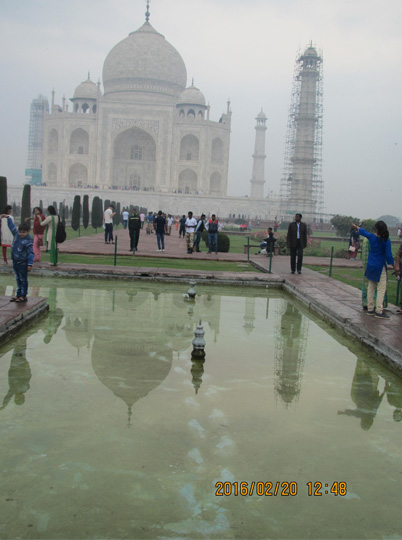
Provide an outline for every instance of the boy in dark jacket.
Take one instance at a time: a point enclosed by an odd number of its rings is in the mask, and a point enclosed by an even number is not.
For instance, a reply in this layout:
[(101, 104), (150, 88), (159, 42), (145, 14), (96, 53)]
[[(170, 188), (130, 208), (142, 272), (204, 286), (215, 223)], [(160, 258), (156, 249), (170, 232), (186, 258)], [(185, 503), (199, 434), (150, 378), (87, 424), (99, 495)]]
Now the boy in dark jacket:
[(15, 274), (17, 285), (16, 295), (9, 300), (13, 302), (27, 302), (28, 280), (28, 273), (32, 268), (34, 258), (33, 245), (33, 240), (29, 233), (30, 227), (28, 223), (22, 223), (17, 230), (11, 218), (6, 215), (2, 215), (2, 217), (7, 217), (8, 226), (14, 238), (11, 250), (11, 257), (13, 261), (13, 269)]

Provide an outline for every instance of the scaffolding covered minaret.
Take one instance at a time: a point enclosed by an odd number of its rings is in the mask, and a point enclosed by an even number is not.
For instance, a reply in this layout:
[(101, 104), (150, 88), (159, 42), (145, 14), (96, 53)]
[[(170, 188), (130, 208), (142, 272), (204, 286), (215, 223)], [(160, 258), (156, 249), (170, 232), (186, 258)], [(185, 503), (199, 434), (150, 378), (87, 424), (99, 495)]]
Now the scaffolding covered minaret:
[(251, 192), (250, 194), (251, 198), (257, 198), (262, 200), (264, 196), (264, 171), (266, 155), (265, 152), (265, 139), (267, 127), (266, 126), (267, 118), (262, 109), (256, 118), (257, 122), (255, 128), (256, 132), (254, 153), (253, 156), (253, 166), (251, 184)]
[(42, 164), (44, 128), (44, 115), (49, 113), (49, 105), (46, 97), (40, 95), (31, 102), (30, 113), (29, 134), (28, 147), (28, 155), (27, 166), (25, 173), (27, 183), (36, 184), (40, 184), (42, 181)]
[(298, 212), (303, 214), (303, 221), (311, 222), (318, 221), (323, 209), (322, 154), (322, 119), (323, 115), (322, 100), (322, 73), (323, 63), (322, 56), (311, 43), (303, 54), (297, 56), (296, 62), (286, 140), (284, 173), (281, 184), (281, 209), (282, 219), (289, 220), (291, 215)]

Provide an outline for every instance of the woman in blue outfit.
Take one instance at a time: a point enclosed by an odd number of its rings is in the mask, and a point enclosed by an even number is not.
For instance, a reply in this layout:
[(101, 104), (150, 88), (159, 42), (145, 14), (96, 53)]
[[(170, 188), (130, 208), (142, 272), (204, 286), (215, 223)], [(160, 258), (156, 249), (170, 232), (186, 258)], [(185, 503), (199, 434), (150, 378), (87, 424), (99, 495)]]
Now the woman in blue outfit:
[[(383, 313), (383, 301), (386, 290), (387, 274), (387, 264), (395, 266), (394, 260), (392, 255), (388, 229), (384, 221), (377, 221), (374, 228), (375, 234), (366, 231), (353, 223), (353, 227), (361, 235), (367, 238), (370, 244), (370, 251), (368, 257), (365, 275), (368, 280), (368, 289), (367, 296), (368, 306), (367, 315), (375, 315), (376, 318), (389, 319), (388, 315)], [(376, 308), (374, 302), (375, 291), (377, 291)]]

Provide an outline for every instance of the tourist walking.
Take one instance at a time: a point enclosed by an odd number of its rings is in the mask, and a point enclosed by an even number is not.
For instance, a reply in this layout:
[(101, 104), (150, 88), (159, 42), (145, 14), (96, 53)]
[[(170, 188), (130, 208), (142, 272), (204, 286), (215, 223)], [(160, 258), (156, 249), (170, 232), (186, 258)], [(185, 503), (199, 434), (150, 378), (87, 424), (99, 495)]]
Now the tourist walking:
[(193, 246), (193, 251), (200, 252), (199, 245), (201, 240), (202, 234), (205, 229), (205, 214), (202, 214), (201, 217), (197, 223), (197, 225), (195, 231), (195, 238)]
[(167, 233), (170, 237), (171, 234), (171, 231), (174, 220), (174, 218), (169, 214), (168, 213), (167, 222)]
[(128, 226), (130, 238), (130, 251), (138, 251), (138, 244), (140, 233), (141, 227), (141, 223), (140, 216), (138, 216), (137, 212), (134, 208), (132, 215), (129, 218), (128, 222)]
[(115, 216), (116, 212), (114, 212), (114, 207), (112, 204), (105, 210), (104, 214), (105, 236), (105, 244), (107, 244), (114, 243), (113, 236), (113, 217)]
[(5, 264), (8, 264), (7, 255), (7, 248), (12, 246), (13, 240), (13, 236), (9, 227), (8, 226), (8, 215), (14, 222), (13, 213), (13, 209), (11, 205), (7, 205), (3, 212), (3, 216), (1, 220), (1, 240), (3, 260)]
[(29, 235), (30, 225), (25, 222), (19, 225), (18, 231), (11, 216), (7, 214), (3, 214), (1, 217), (7, 219), (7, 224), (14, 239), (12, 244), (11, 255), (13, 263), (13, 268), (17, 284), (16, 295), (10, 298), (10, 302), (27, 302), (28, 282), (28, 273), (32, 268), (34, 258), (33, 245), (33, 238)]
[(212, 214), (210, 219), (208, 221), (208, 249), (209, 247), (208, 254), (210, 254), (214, 250), (216, 255), (218, 252), (218, 237), (219, 223), (215, 215), (216, 214)]
[(50, 263), (56, 266), (57, 262), (57, 248), (55, 234), (56, 236), (56, 217), (61, 218), (58, 217), (54, 206), (50, 205), (47, 209), (49, 215), (42, 221), (38, 224), (42, 227), (47, 226), (46, 251), (49, 251), (50, 257)]
[(164, 239), (165, 231), (166, 220), (163, 216), (161, 211), (159, 211), (157, 216), (155, 218), (154, 222), (156, 229), (156, 235), (157, 239), (158, 251), (165, 251)]
[(129, 217), (129, 212), (126, 210), (125, 209), (122, 213), (123, 223), (124, 229), (127, 229)]
[(33, 210), (33, 217), (29, 217), (24, 220), (26, 221), (33, 220), (33, 232), (34, 238), (33, 242), (34, 258), (34, 262), (40, 262), (41, 258), (41, 251), (40, 247), (44, 245), (43, 238), (46, 227), (39, 224), (46, 219), (42, 213), (42, 209), (39, 207), (35, 207)]
[[(302, 217), (302, 213), (295, 213), (295, 221), (289, 224), (287, 235), (287, 246), (290, 250), (291, 254), (290, 262), (291, 266), (291, 273), (294, 274), (297, 268), (298, 274), (301, 274), (303, 255), (303, 250), (307, 245), (307, 229), (306, 224), (301, 222)], [(296, 262), (296, 257), (297, 259), (297, 265)]]
[(193, 250), (194, 232), (197, 225), (197, 221), (193, 216), (193, 215), (192, 211), (188, 212), (188, 218), (187, 218), (185, 223), (186, 229), (186, 238), (187, 250), (187, 254), (192, 254)]
[[(357, 230), (359, 234), (367, 238), (370, 244), (370, 251), (368, 257), (365, 275), (368, 280), (367, 300), (368, 304), (367, 315), (373, 315), (377, 318), (386, 319), (390, 317), (383, 312), (383, 301), (386, 290), (387, 274), (387, 264), (394, 266), (395, 272), (397, 268), (394, 262), (391, 250), (391, 244), (389, 238), (389, 234), (386, 223), (380, 220), (374, 225), (375, 234), (369, 232), (357, 225), (353, 224), (353, 228)], [(375, 306), (374, 299), (375, 292), (377, 292), (376, 304)]]
[(153, 233), (153, 223), (154, 219), (153, 215), (151, 211), (149, 211), (146, 217), (147, 228), (146, 229), (146, 234), (150, 234), (149, 235)]
[(179, 239), (182, 235), (183, 239), (185, 236), (185, 231), (186, 231), (185, 227), (186, 223), (186, 218), (184, 214), (181, 219), (180, 217), (179, 223), (180, 227), (179, 230)]
[(142, 212), (141, 211), (140, 216), (141, 229), (143, 229), (144, 225), (145, 218), (145, 214)]

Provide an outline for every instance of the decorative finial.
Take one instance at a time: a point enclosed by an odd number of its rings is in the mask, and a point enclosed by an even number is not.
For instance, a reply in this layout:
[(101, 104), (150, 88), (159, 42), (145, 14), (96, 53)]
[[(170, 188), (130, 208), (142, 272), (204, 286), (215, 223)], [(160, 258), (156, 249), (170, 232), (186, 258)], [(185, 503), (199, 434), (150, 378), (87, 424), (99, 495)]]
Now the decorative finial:
[(147, 0), (146, 5), (147, 10), (145, 14), (146, 18), (146, 22), (149, 22), (150, 13), (149, 10), (150, 0)]
[(88, 69), (88, 80), (90, 80), (90, 72)]
[(194, 86), (194, 76), (192, 79), (192, 86)]

